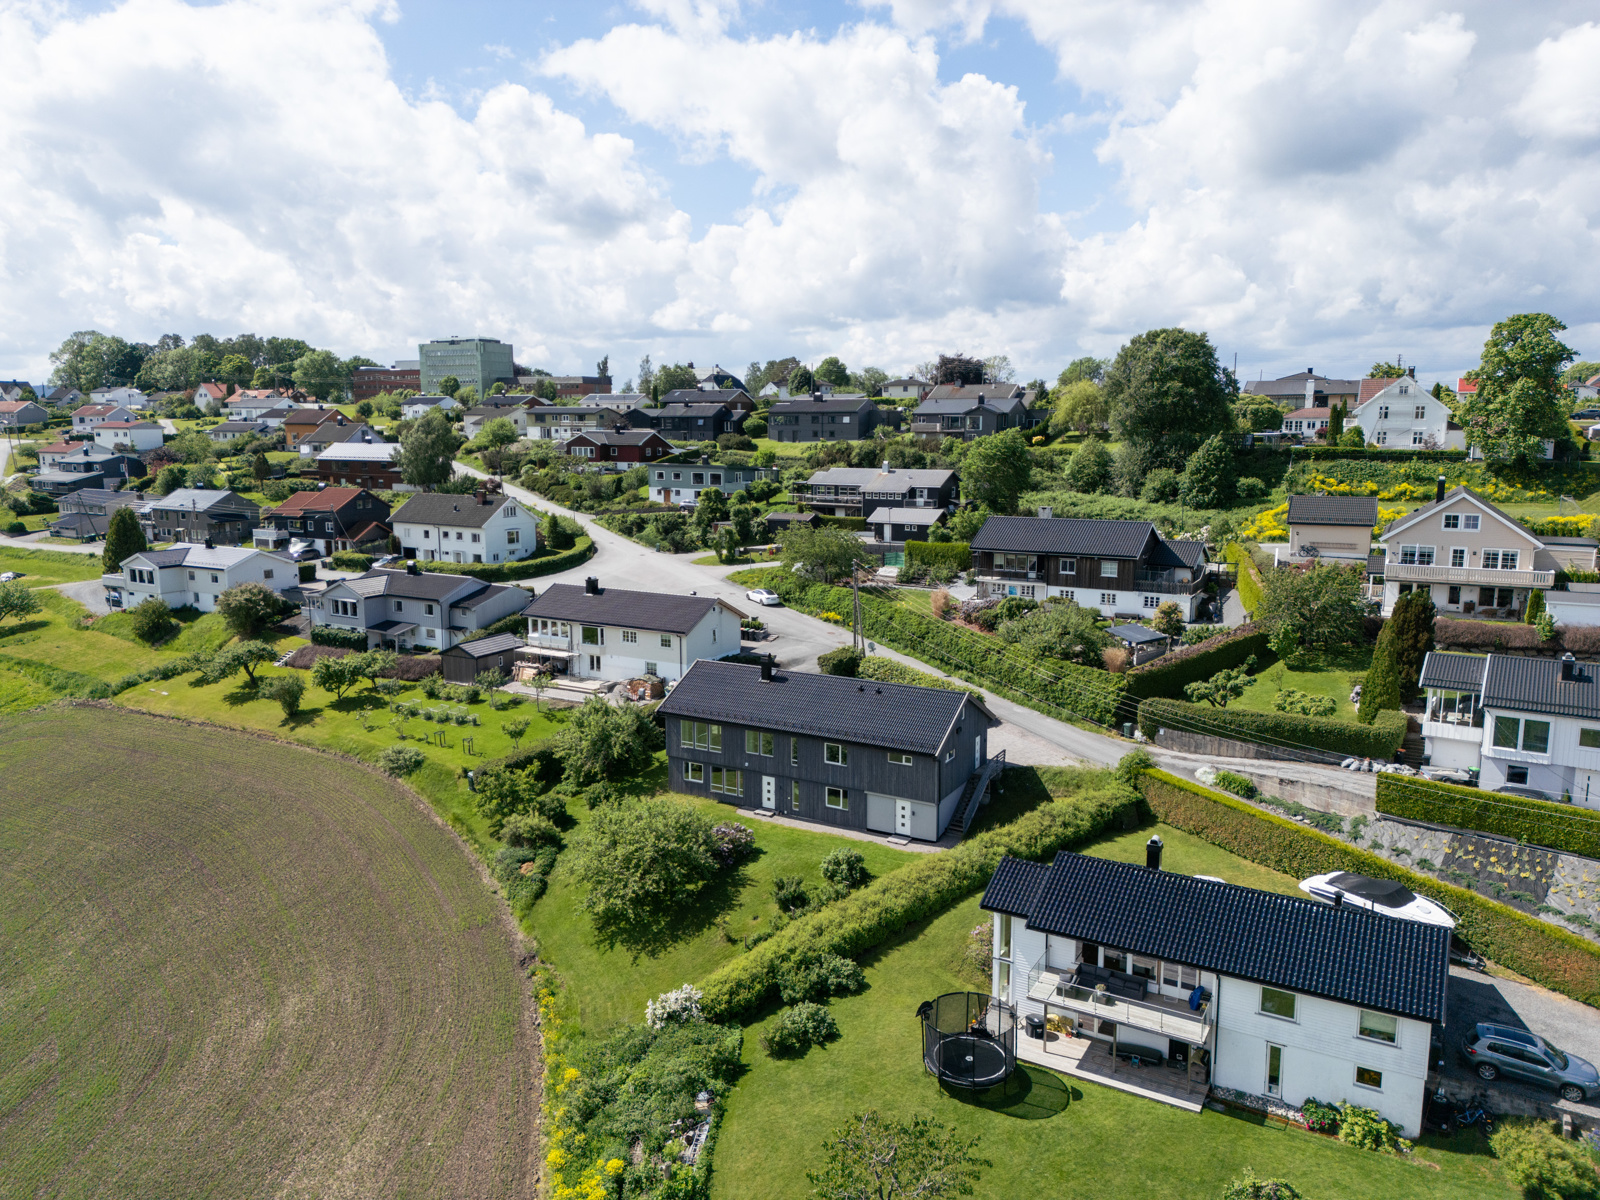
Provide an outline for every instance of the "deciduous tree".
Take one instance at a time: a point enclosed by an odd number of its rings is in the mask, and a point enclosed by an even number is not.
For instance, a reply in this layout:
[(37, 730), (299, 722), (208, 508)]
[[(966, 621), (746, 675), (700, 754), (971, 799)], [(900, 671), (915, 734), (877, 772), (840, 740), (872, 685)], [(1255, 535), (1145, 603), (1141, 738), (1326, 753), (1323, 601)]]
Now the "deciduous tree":
[(1532, 313), (1513, 316), (1496, 324), (1484, 346), (1479, 366), (1465, 377), (1478, 383), (1477, 393), (1459, 405), (1469, 444), (1481, 448), (1486, 457), (1507, 462), (1542, 457), (1542, 441), (1567, 438), (1570, 434), (1567, 423), (1568, 403), (1560, 377), (1565, 366), (1576, 354), (1555, 336), (1567, 327), (1548, 313)]
[(216, 598), (216, 608), (222, 615), (230, 631), (239, 639), (253, 639), (293, 611), (293, 605), (261, 582), (242, 582), (226, 589)]
[(399, 469), (404, 482), (425, 489), (432, 489), (449, 480), (453, 473), (453, 459), (463, 440), (457, 431), (437, 408), (432, 408), (400, 435)]
[(1022, 432), (1015, 428), (981, 438), (971, 444), (962, 467), (962, 488), (966, 501), (986, 505), (997, 513), (1015, 513), (1020, 494), (1030, 486), (1032, 474), (1032, 457)]
[(1263, 573), (1263, 598), (1253, 617), (1274, 634), (1273, 650), (1285, 659), (1303, 650), (1325, 651), (1341, 645), (1358, 645), (1363, 635), (1363, 619), (1369, 606), (1361, 594), (1361, 569), (1325, 564), (1306, 568), (1279, 568)]
[(1122, 347), (1107, 373), (1104, 384), (1111, 410), (1111, 427), (1116, 437), (1124, 441), (1130, 456), (1129, 473), (1138, 477), (1124, 482), (1138, 484), (1149, 470), (1162, 466), (1182, 471), (1189, 457), (1211, 436), (1233, 429), (1231, 406), (1238, 392), (1231, 373), (1223, 368), (1207, 335), (1176, 328), (1149, 330)]
[(837, 388), (843, 388), (849, 384), (849, 372), (844, 363), (837, 356), (827, 356), (817, 367), (814, 373), (817, 380)]
[(985, 382), (985, 364), (983, 360), (957, 353), (953, 355), (939, 355), (931, 382), (938, 384), (973, 385)]
[(207, 682), (220, 682), (242, 671), (246, 674), (249, 687), (255, 688), (257, 684), (256, 671), (261, 666), (275, 661), (278, 656), (277, 648), (263, 641), (247, 641), (229, 646), (216, 654), (205, 667), (202, 673)]
[(575, 840), (570, 861), (574, 879), (587, 890), (582, 903), (602, 933), (619, 933), (629, 926), (646, 927), (657, 925), (665, 914), (691, 903), (721, 869), (716, 853), (714, 822), (684, 800), (652, 799), (600, 808), (594, 812)]
[(567, 724), (555, 737), (554, 744), (564, 763), (565, 778), (579, 787), (636, 773), (649, 765), (654, 751), (659, 748), (660, 733), (643, 710), (631, 705), (617, 706), (595, 696), (570, 712)]
[(1234, 461), (1233, 436), (1232, 432), (1216, 434), (1206, 440), (1187, 463), (1180, 486), (1180, 494), (1185, 503), (1194, 508), (1221, 508), (1230, 506), (1235, 499), (1237, 472)]
[(1183, 610), (1176, 602), (1169, 600), (1160, 603), (1150, 625), (1155, 631), (1171, 637), (1181, 637), (1185, 628)]
[(295, 362), (292, 376), (295, 386), (320, 400), (325, 400), (344, 393), (349, 379), (349, 371), (344, 363), (333, 352), (325, 350), (314, 350), (298, 358)]
[(1098, 493), (1104, 491), (1111, 478), (1112, 459), (1110, 453), (1098, 438), (1090, 436), (1074, 452), (1067, 465), (1066, 478), (1069, 485), (1074, 491), (1085, 493)]
[(1085, 434), (1106, 428), (1110, 415), (1110, 406), (1103, 389), (1098, 383), (1085, 379), (1080, 379), (1060, 387), (1055, 391), (1053, 412), (1051, 419), (1052, 431), (1059, 434), (1070, 429)]
[(12, 580), (0, 584), (0, 622), (9, 617), (24, 617), (39, 612), (42, 605), (24, 580)]
[(791, 569), (797, 566), (809, 577), (826, 583), (850, 575), (856, 564), (868, 561), (861, 541), (848, 532), (833, 526), (820, 526), (814, 529), (803, 526), (796, 526), (785, 531), (782, 546), (782, 562)]
[(1192, 703), (1204, 702), (1224, 710), (1230, 701), (1239, 699), (1250, 686), (1250, 675), (1256, 664), (1256, 656), (1252, 655), (1240, 666), (1220, 671), (1208, 679), (1184, 685), (1185, 694)]
[(882, 1117), (875, 1109), (851, 1115), (824, 1144), (826, 1155), (822, 1170), (806, 1172), (818, 1200), (944, 1200), (949, 1197), (971, 1195), (982, 1174), (979, 1169), (993, 1164), (976, 1153), (979, 1137), (966, 1138), (937, 1120), (919, 1114), (906, 1121)]
[(319, 657), (312, 669), (311, 680), (315, 686), (334, 693), (337, 699), (342, 699), (343, 695), (362, 681), (364, 675), (360, 655), (353, 654), (340, 657), (326, 655)]

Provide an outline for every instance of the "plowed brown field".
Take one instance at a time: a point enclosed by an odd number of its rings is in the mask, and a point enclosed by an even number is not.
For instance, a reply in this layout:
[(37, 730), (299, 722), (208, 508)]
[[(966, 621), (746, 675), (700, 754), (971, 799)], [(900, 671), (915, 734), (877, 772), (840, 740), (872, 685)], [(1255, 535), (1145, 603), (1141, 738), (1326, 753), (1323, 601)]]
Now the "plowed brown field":
[(494, 900), (456, 844), (401, 788), (377, 774), (298, 746), (106, 708), (42, 710), (0, 722), (0, 1197), (515, 1197), (533, 1194), (536, 1065), (522, 982)]

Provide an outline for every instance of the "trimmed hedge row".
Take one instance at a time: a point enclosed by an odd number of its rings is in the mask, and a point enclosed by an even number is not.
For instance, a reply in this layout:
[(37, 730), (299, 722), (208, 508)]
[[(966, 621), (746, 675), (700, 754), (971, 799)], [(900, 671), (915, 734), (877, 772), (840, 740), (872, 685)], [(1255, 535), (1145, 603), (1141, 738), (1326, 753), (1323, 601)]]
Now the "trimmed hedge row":
[[(1547, 642), (1541, 641), (1536, 628), (1530, 625), (1448, 618), (1440, 616), (1435, 623), (1435, 639), (1437, 648), (1466, 651), (1519, 650), (1554, 656), (1567, 651), (1577, 654), (1593, 654), (1600, 651), (1600, 628), (1582, 626), (1578, 627), (1556, 626), (1556, 637)], [(1551, 592), (1549, 596), (1560, 597), (1561, 593)]]
[(780, 974), (787, 964), (802, 955), (830, 953), (852, 958), (872, 949), (916, 921), (935, 915), (986, 883), (1004, 855), (1039, 860), (1101, 832), (1117, 817), (1138, 804), (1132, 792), (1116, 786), (1045, 804), (1006, 825), (981, 833), (942, 853), (924, 856), (813, 914), (796, 921), (703, 980), (701, 1007), (708, 1019), (721, 1022), (753, 1018), (777, 992)]
[(1350, 448), (1327, 446), (1303, 446), (1292, 448), (1295, 458), (1306, 461), (1333, 460), (1344, 459), (1382, 461), (1415, 461), (1422, 462), (1433, 461), (1464, 462), (1468, 456), (1466, 450), (1417, 450), (1382, 448)]
[(982, 700), (981, 694), (975, 689), (964, 687), (948, 679), (915, 669), (891, 659), (875, 656), (865, 656), (858, 665), (857, 678), (881, 682), (887, 682), (964, 692), (977, 700)]
[(326, 626), (314, 626), (311, 631), (310, 640), (313, 644), (365, 652), (368, 648), (368, 636), (364, 630), (350, 630)]
[(969, 542), (948, 542), (940, 543), (920, 541), (908, 541), (904, 544), (906, 567), (923, 566), (930, 568), (947, 567), (963, 573), (972, 568), (972, 555)]
[(1570, 805), (1535, 800), (1412, 777), (1384, 774), (1377, 777), (1376, 810), (1387, 815), (1483, 833), (1498, 834), (1544, 847), (1600, 860), (1600, 813)]
[(1222, 552), (1224, 559), (1236, 565), (1236, 585), (1241, 602), (1248, 613), (1253, 613), (1262, 600), (1262, 583), (1249, 552), (1241, 544), (1229, 542), (1225, 545)]
[(486, 582), (497, 583), (509, 582), (556, 573), (578, 566), (594, 555), (595, 547), (591, 538), (584, 536), (579, 538), (571, 549), (538, 557), (497, 564), (461, 564), (432, 561), (419, 564), (428, 572), (466, 575)]
[(1161, 698), (1143, 700), (1138, 709), (1139, 728), (1152, 740), (1158, 728), (1167, 727), (1176, 731), (1274, 745), (1289, 749), (1309, 747), (1337, 754), (1357, 757), (1391, 760), (1403, 742), (1407, 726), (1405, 714), (1397, 710), (1382, 710), (1373, 725), (1287, 713), (1224, 709)]
[[(1066, 715), (1105, 725), (1113, 721), (1126, 684), (1123, 675), (1053, 660), (1045, 666), (998, 641), (923, 615), (906, 607), (863, 595), (861, 599), (863, 633), (869, 638), (939, 667), (972, 683), (1052, 715)], [(849, 590), (822, 584), (809, 584), (784, 569), (759, 569), (734, 576), (744, 586), (765, 586), (777, 591), (790, 606), (813, 615), (826, 611), (850, 613), (853, 596)]]
[(1183, 699), (1185, 685), (1210, 678), (1220, 671), (1240, 666), (1252, 655), (1256, 656), (1258, 669), (1267, 667), (1274, 658), (1269, 647), (1269, 635), (1259, 627), (1246, 625), (1218, 635), (1196, 645), (1178, 647), (1152, 662), (1133, 668), (1126, 673), (1128, 695), (1140, 699), (1155, 697)]
[(1400, 882), (1413, 891), (1443, 903), (1458, 916), (1457, 934), (1486, 957), (1548, 987), (1589, 1005), (1600, 1005), (1600, 949), (1584, 939), (1471, 892), (1419, 874), (1326, 835), (1155, 769), (1145, 773), (1140, 786), (1152, 811), (1161, 820), (1256, 863), (1299, 878), (1331, 871), (1346, 871)]

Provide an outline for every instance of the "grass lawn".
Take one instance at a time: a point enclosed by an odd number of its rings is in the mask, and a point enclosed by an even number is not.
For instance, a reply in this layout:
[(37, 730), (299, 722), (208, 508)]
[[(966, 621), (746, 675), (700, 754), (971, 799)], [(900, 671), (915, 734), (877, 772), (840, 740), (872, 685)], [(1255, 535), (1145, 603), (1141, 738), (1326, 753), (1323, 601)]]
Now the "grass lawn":
[[(772, 1060), (760, 1049), (758, 1037), (772, 1018), (747, 1031), (744, 1056), (749, 1071), (730, 1096), (716, 1152), (713, 1197), (806, 1197), (811, 1193), (804, 1172), (820, 1164), (823, 1139), (851, 1113), (872, 1108), (901, 1118), (926, 1113), (980, 1139), (979, 1152), (994, 1164), (984, 1172), (975, 1194), (992, 1198), (1046, 1194), (1093, 1200), (1159, 1197), (1163, 1200), (1214, 1200), (1247, 1165), (1263, 1176), (1283, 1177), (1315, 1200), (1512, 1200), (1518, 1193), (1506, 1183), (1482, 1138), (1469, 1132), (1450, 1145), (1424, 1141), (1411, 1161), (1345, 1147), (1332, 1139), (1209, 1111), (1198, 1115), (1027, 1065), (1007, 1096), (941, 1090), (921, 1065), (917, 1004), (945, 992), (982, 986), (961, 964), (969, 931), (986, 919), (975, 895), (935, 919), (917, 924), (864, 960), (869, 987), (863, 994), (831, 1002), (842, 1038), (797, 1060)], [(1166, 843), (1165, 867), (1283, 890), (1284, 879), (1206, 844), (1159, 826), (1099, 840), (1088, 852), (1142, 861), (1144, 839), (1157, 829)]]
[(56, 584), (98, 579), (103, 572), (100, 554), (77, 554), (58, 551), (35, 551), (8, 546), (0, 546), (0, 573), (15, 571), (24, 573), (27, 577), (25, 581), (30, 587), (41, 587)]
[[(918, 856), (875, 843), (851, 840), (823, 831), (785, 827), (704, 798), (685, 798), (716, 820), (739, 820), (754, 831), (758, 852), (726, 887), (698, 900), (683, 924), (680, 937), (668, 946), (635, 948), (598, 945), (589, 919), (579, 908), (584, 889), (569, 873), (570, 855), (564, 852), (551, 876), (549, 891), (535, 906), (525, 927), (538, 939), (541, 956), (566, 979), (566, 999), (586, 1032), (600, 1033), (621, 1022), (640, 1022), (646, 1002), (687, 982), (695, 982), (742, 952), (742, 938), (765, 928), (778, 911), (771, 895), (772, 880), (781, 875), (797, 875), (820, 884), (819, 863), (828, 852), (841, 847), (859, 849), (874, 877), (896, 869)], [(576, 805), (572, 812), (580, 830), (589, 813)], [(716, 920), (723, 917), (731, 942), (724, 938)]]
[(1258, 674), (1242, 697), (1230, 704), (1239, 708), (1265, 712), (1273, 711), (1273, 701), (1279, 690), (1289, 688), (1315, 695), (1331, 697), (1337, 702), (1334, 718), (1354, 721), (1357, 711), (1349, 700), (1356, 676), (1364, 675), (1370, 666), (1372, 647), (1363, 645), (1347, 648), (1341, 653), (1325, 656), (1324, 661), (1308, 667), (1292, 668), (1284, 663), (1277, 663)]

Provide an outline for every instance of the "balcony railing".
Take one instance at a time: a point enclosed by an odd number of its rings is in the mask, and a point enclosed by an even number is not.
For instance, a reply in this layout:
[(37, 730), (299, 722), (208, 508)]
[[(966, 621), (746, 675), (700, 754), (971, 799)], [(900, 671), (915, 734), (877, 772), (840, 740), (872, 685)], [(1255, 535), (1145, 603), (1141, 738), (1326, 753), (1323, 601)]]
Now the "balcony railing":
[(1501, 588), (1526, 587), (1548, 588), (1554, 585), (1555, 571), (1496, 570), (1492, 569), (1411, 564), (1392, 562), (1385, 562), (1384, 571), (1386, 580), (1490, 586)]
[(1038, 581), (1044, 579), (1044, 573), (1036, 570), (992, 568), (985, 570), (981, 570), (980, 575), (984, 577), (1011, 580)]
[(527, 636), (526, 641), (529, 646), (537, 648), (556, 649), (568, 649), (571, 643), (571, 635), (543, 634), (534, 633)]
[(1200, 579), (1180, 580), (1171, 571), (1161, 573), (1140, 573), (1136, 576), (1135, 590), (1142, 592), (1189, 595), (1201, 589), (1203, 585)]
[(1203, 1044), (1208, 1040), (1212, 1023), (1210, 1002), (1203, 1002), (1198, 1011), (1172, 1005), (1125, 998), (1077, 984), (1073, 973), (1036, 967), (1029, 972), (1029, 998), (1078, 1013), (1188, 1041), (1192, 1044)]

